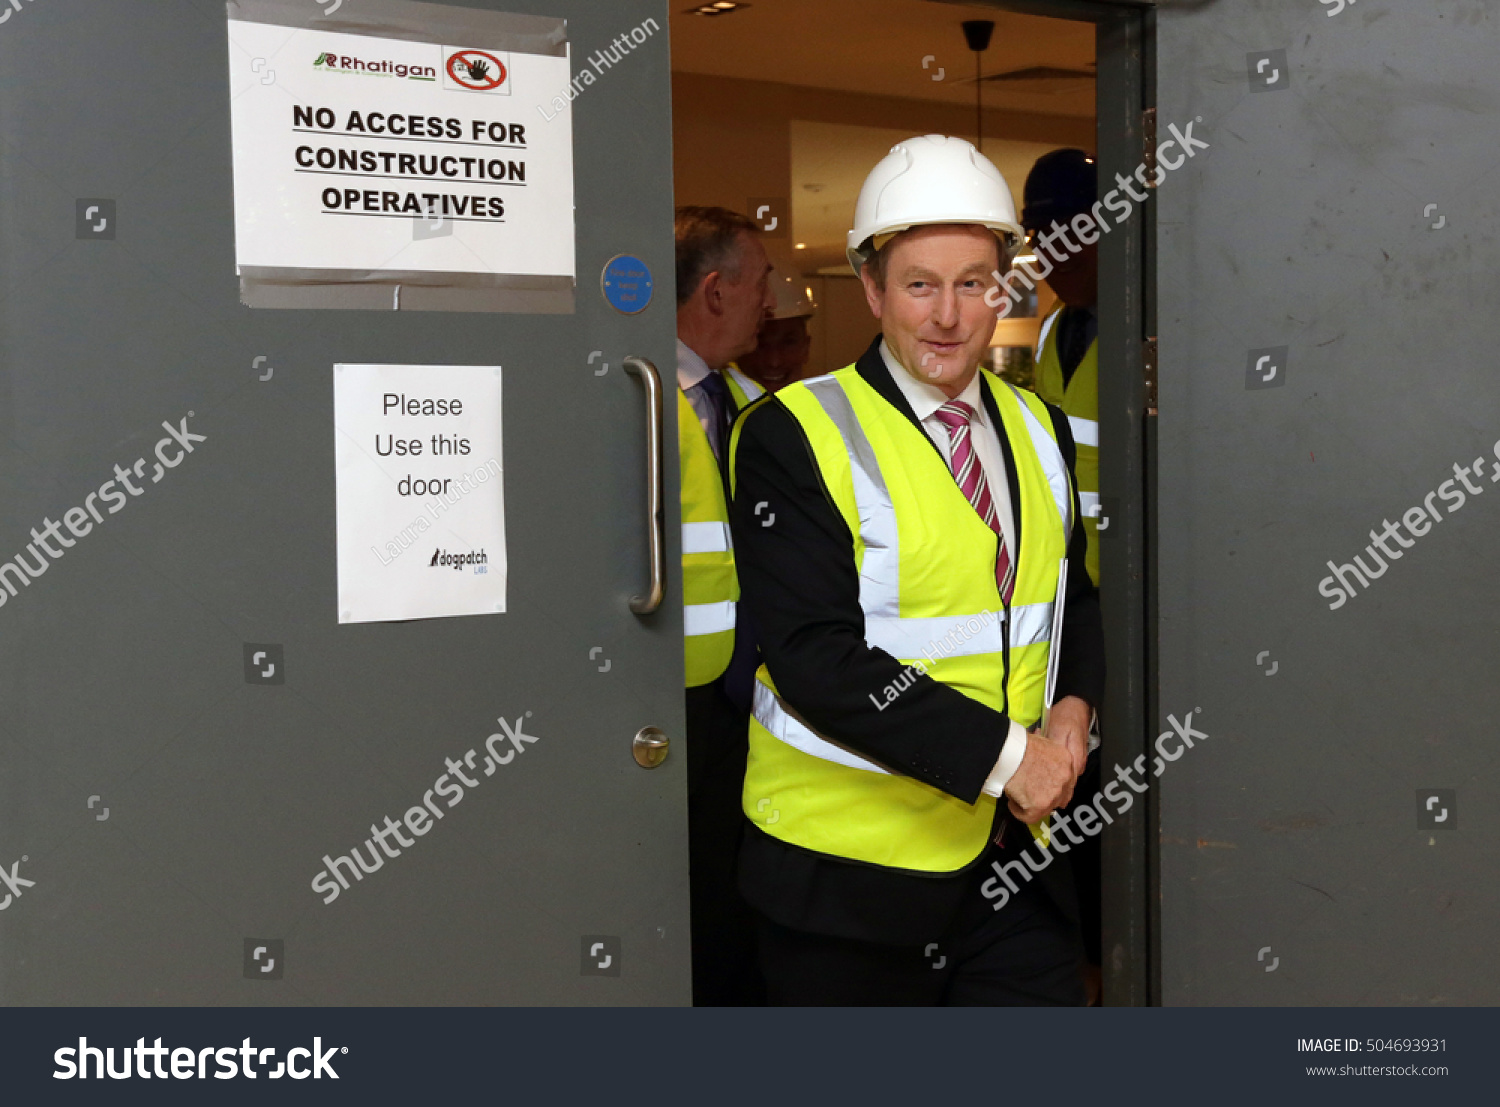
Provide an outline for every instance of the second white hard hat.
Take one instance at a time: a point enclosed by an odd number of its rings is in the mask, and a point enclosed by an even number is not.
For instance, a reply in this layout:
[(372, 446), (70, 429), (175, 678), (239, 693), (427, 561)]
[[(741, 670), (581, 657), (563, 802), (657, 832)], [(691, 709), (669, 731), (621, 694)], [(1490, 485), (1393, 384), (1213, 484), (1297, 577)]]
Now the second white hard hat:
[(929, 224), (978, 224), (989, 228), (1007, 240), (1018, 240), (1023, 236), (1010, 190), (1001, 172), (982, 154), (963, 138), (927, 134), (902, 141), (872, 169), (862, 188), (855, 209), (854, 227), (847, 235), (847, 257), (857, 274), (875, 250), (870, 239)]
[(810, 287), (792, 277), (785, 275), (778, 269), (773, 269), (770, 279), (776, 302), (771, 318), (776, 320), (812, 316), (818, 307)]

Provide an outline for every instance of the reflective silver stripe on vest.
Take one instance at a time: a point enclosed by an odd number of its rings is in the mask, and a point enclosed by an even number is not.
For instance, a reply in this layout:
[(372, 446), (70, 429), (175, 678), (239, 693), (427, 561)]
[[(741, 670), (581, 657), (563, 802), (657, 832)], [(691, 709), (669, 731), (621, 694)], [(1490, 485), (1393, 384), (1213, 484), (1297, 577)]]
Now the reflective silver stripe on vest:
[(1099, 425), (1097, 421), (1085, 419), (1074, 416), (1068, 416), (1068, 420), (1076, 444), (1098, 448)]
[(1015, 396), (1033, 444), (1036, 455), (1042, 467), (1062, 520), (1065, 544), (1070, 538), (1072, 531), (1072, 494), (1066, 464), (1059, 446), (1050, 433), (1045, 429), (1027, 404), (1016, 386), (1007, 384)]
[(852, 768), (888, 775), (889, 771), (875, 763), (821, 737), (788, 713), (781, 704), (778, 696), (757, 679), (754, 687), (752, 711), (754, 718), (774, 736), (783, 742), (809, 755)]
[(738, 384), (745, 395), (747, 404), (756, 401), (764, 392), (761, 386), (749, 378), (735, 366), (729, 365), (726, 370)]
[[(1005, 646), (1002, 628), (1006, 612), (1002, 611), (982, 611), (974, 615), (953, 617), (885, 619), (866, 619), (866, 637), (868, 645), (885, 650), (897, 659), (913, 661), (924, 658), (930, 663), (949, 657), (1001, 652)], [(1012, 620), (1011, 647), (1017, 648), (1049, 641), (1053, 603), (1048, 603), (1012, 606), (1009, 613)]]
[(1084, 517), (1098, 519), (1101, 513), (1101, 501), (1098, 493), (1079, 491), (1080, 511)]
[(1050, 642), (1053, 619), (1054, 602), (1049, 602), (1024, 605), (1014, 605), (1009, 609), (1012, 620), (1010, 643), (1012, 650)]
[(870, 646), (882, 649), (897, 659), (912, 660), (923, 658), (934, 660), (949, 656), (964, 656), (1001, 652), (1004, 647), (1002, 630), (1004, 615), (1002, 611), (984, 611), (972, 616), (921, 618), (866, 618), (865, 637)]
[(694, 522), (682, 524), (682, 551), (683, 555), (727, 552), (733, 549), (729, 524), (721, 522)]
[(899, 541), (894, 507), (874, 452), (839, 381), (831, 376), (804, 382), (843, 438), (849, 456), (861, 538), (865, 546), (865, 555), (860, 570), (860, 602), (868, 627), (874, 619), (901, 622), (899, 610)]
[(1061, 315), (1061, 308), (1048, 316), (1042, 323), (1035, 356), (1038, 363), (1042, 360), (1043, 354), (1046, 348), (1048, 338), (1053, 328)]
[(684, 634), (689, 637), (734, 631), (736, 604), (733, 600), (712, 603), (684, 605)]

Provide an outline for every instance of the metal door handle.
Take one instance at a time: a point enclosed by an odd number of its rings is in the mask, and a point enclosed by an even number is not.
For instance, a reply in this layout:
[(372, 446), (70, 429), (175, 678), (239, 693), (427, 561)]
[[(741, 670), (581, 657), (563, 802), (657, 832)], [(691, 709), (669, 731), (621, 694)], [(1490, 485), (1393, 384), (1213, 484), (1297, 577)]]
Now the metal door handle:
[(645, 358), (626, 356), (623, 366), (627, 372), (640, 378), (645, 386), (647, 395), (647, 507), (648, 555), (650, 563), (650, 586), (647, 594), (634, 596), (630, 601), (630, 610), (637, 615), (651, 614), (659, 608), (664, 598), (665, 584), (665, 538), (663, 526), (663, 391), (659, 374), (654, 364)]

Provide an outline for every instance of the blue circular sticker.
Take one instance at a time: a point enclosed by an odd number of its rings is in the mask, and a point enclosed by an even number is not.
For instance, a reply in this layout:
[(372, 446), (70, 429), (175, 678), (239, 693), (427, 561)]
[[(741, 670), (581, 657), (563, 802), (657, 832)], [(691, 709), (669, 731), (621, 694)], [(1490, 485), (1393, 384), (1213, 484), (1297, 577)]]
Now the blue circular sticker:
[(611, 259), (605, 264), (601, 278), (602, 293), (607, 302), (618, 311), (625, 314), (637, 314), (647, 307), (652, 297), (653, 282), (650, 269), (644, 261), (632, 255), (622, 254)]

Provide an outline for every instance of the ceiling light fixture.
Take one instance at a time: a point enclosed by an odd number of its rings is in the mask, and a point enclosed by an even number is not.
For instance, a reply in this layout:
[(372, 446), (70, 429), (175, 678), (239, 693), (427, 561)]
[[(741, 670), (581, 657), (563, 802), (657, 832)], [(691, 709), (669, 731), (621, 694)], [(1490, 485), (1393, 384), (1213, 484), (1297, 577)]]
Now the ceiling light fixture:
[(688, 9), (684, 14), (696, 14), (708, 16), (718, 16), (750, 7), (749, 3), (736, 2), (732, 0), (715, 0), (715, 2), (702, 5), (692, 9)]
[(994, 20), (970, 20), (960, 23), (968, 48), (975, 53), (976, 71), (976, 149), (982, 151), (982, 133), (983, 129), (982, 110), (982, 56), (990, 44), (995, 25)]

